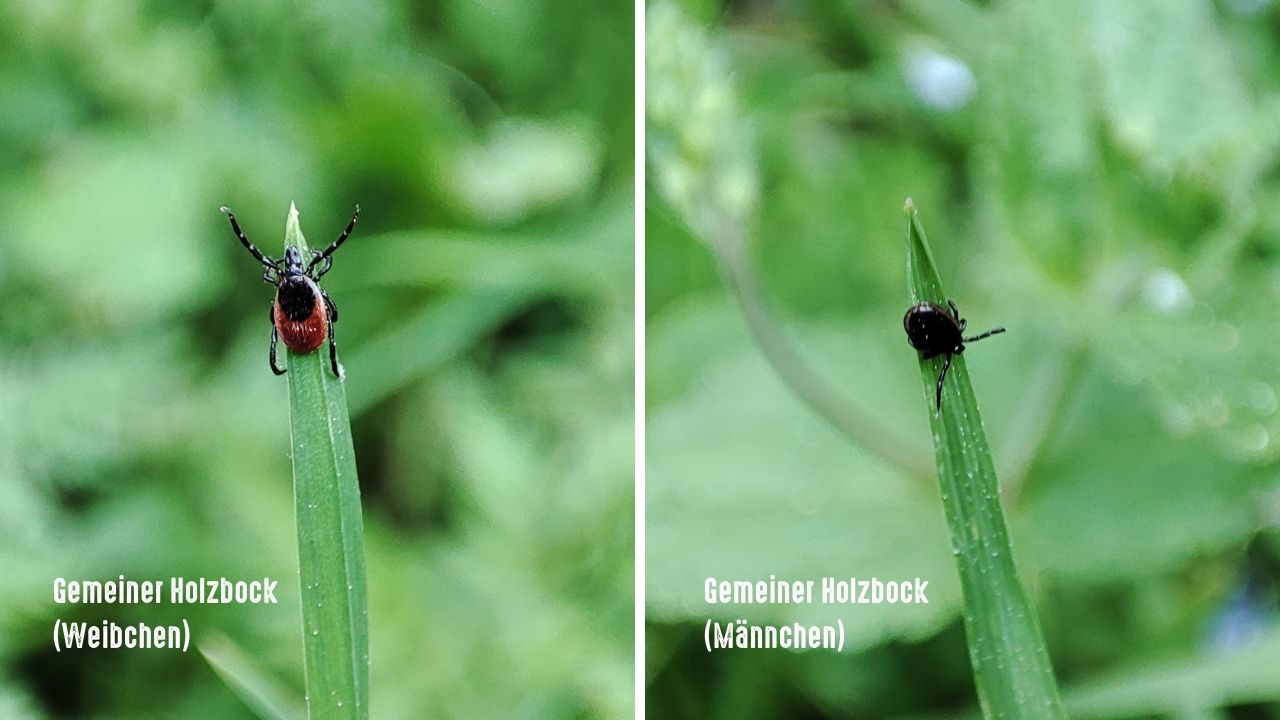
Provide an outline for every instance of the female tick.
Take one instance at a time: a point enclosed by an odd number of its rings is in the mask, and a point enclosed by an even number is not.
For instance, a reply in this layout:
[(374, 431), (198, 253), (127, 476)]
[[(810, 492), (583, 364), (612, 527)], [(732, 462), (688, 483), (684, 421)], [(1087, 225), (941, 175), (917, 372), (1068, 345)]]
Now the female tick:
[(936, 383), (936, 407), (940, 411), (943, 382), (952, 362), (953, 355), (963, 353), (966, 343), (974, 342), (1005, 331), (1002, 326), (969, 338), (962, 337), (968, 322), (961, 318), (954, 302), (948, 299), (949, 310), (933, 303), (921, 302), (910, 307), (906, 313), (903, 321), (910, 345), (921, 353), (924, 360), (945, 354), (946, 358)]
[(280, 375), (288, 371), (277, 366), (276, 358), (278, 338), (290, 349), (301, 354), (314, 352), (328, 339), (331, 368), (335, 376), (343, 378), (343, 370), (337, 359), (334, 326), (338, 318), (338, 310), (328, 294), (316, 282), (332, 268), (332, 255), (349, 236), (358, 220), (360, 209), (358, 204), (349, 224), (339, 237), (323, 251), (310, 250), (310, 260), (305, 265), (299, 248), (288, 246), (282, 259), (269, 259), (247, 239), (230, 209), (225, 205), (219, 209), (228, 216), (233, 230), (242, 244), (264, 267), (263, 280), (277, 288), (269, 315), (272, 326), (269, 356), (269, 364), (274, 374)]

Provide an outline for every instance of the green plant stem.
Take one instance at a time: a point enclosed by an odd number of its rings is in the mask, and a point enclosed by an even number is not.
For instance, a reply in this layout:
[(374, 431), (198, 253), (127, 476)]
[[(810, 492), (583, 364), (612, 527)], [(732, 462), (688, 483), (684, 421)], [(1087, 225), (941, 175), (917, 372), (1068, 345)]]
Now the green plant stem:
[[(308, 717), (315, 720), (368, 718), (368, 648), (367, 603), (360, 497), (343, 382), (331, 373), (327, 348), (304, 354), (288, 351), (288, 375), (292, 450), (299, 560)], [(296, 207), (291, 208), (286, 230), (286, 246), (297, 246), (307, 258), (307, 246), (299, 225)]]
[(298, 720), (305, 717), (304, 707), (295, 693), (291, 693), (290, 689), (266, 673), (261, 666), (241, 648), (225, 635), (214, 632), (199, 643), (199, 650), (216, 672), (258, 717), (264, 720)]
[(926, 479), (931, 471), (923, 455), (892, 434), (859, 408), (837, 387), (827, 382), (805, 360), (772, 315), (759, 288), (745, 251), (746, 244), (741, 234), (723, 224), (711, 242), (722, 273), (755, 341), (778, 376), (798, 398), (832, 427), (858, 446), (910, 477)]
[(1037, 392), (1028, 393), (1015, 418), (1012, 441), (1006, 449), (1007, 460), (1001, 468), (1005, 481), (1002, 486), (1002, 494), (1007, 507), (1015, 507), (1031, 471), (1048, 441), (1061, 425), (1068, 400), (1079, 383), (1086, 363), (1080, 348), (1071, 347), (1057, 350), (1044, 359), (1031, 379), (1031, 386), (1037, 388)]
[[(962, 587), (966, 634), (978, 698), (986, 718), (1065, 718), (1055, 678), (1036, 616), (1018, 576), (1000, 502), (999, 483), (963, 355), (956, 355), (945, 383), (940, 411), (935, 411), (934, 386), (945, 357), (920, 360), (922, 382), (932, 430), (941, 495)], [(913, 202), (906, 200), (908, 281), (912, 302), (931, 302), (945, 306), (947, 299)]]

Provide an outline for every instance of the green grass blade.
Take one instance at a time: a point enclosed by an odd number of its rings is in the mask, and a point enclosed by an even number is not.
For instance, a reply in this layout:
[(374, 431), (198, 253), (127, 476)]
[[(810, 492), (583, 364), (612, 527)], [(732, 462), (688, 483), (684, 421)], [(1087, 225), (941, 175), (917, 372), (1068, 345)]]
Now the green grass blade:
[[(318, 351), (305, 354), (288, 352), (288, 375), (293, 466), (304, 633), (304, 652), (308, 713), (312, 720), (369, 717), (367, 600), (360, 498), (343, 381), (332, 375), (326, 347)], [(291, 207), (286, 229), (286, 246), (297, 246), (307, 258), (307, 245), (300, 229), (296, 207)]]
[(1079, 682), (1065, 690), (1065, 702), (1074, 720), (1140, 717), (1178, 717), (1199, 710), (1280, 703), (1280, 685), (1276, 681), (1276, 668), (1280, 667), (1280, 631), (1273, 629), (1263, 631), (1242, 646), (1230, 649), (1198, 649), (1186, 655), (1128, 663), (1107, 671), (1105, 676)]
[[(922, 383), (930, 418), (941, 494), (963, 590), (965, 628), (977, 693), (986, 718), (1065, 718), (1059, 694), (1037, 618), (1017, 574), (1000, 500), (994, 464), (963, 355), (956, 355), (945, 383), (941, 411), (935, 412), (935, 383), (944, 359), (920, 360)], [(908, 281), (912, 303), (924, 301), (945, 305), (947, 299), (926, 238), (913, 204), (908, 198), (905, 209), (908, 221), (907, 242)]]
[(264, 720), (299, 720), (305, 717), (304, 707), (299, 698), (280, 682), (266, 673), (259, 665), (228, 637), (220, 633), (213, 633), (199, 643), (199, 650), (215, 671), (258, 717)]

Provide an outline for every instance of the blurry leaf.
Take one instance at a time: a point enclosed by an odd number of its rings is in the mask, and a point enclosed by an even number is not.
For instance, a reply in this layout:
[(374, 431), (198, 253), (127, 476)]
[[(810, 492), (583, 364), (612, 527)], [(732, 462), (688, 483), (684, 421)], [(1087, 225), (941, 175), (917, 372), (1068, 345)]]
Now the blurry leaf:
[(351, 383), (350, 411), (360, 414), (404, 386), (441, 366), (457, 354), (466, 350), (486, 333), (490, 332), (529, 299), (522, 291), (490, 294), (448, 296), (417, 311), (403, 315), (398, 322), (375, 337), (366, 339), (351, 355), (349, 366), (357, 372), (360, 379)]
[[(1164, 432), (1174, 437), (1210, 438), (1224, 460), (1262, 465), (1280, 459), (1280, 414), (1276, 414), (1280, 347), (1272, 340), (1280, 330), (1280, 315), (1258, 311), (1258, 307), (1280, 301), (1280, 286), (1276, 286), (1269, 271), (1261, 270), (1252, 259), (1240, 258), (1242, 267), (1231, 273), (1225, 284), (1188, 286), (1177, 272), (1153, 270), (1121, 308), (1108, 314), (1100, 313), (1080, 320), (1094, 326), (1088, 333), (1099, 357), (1111, 365), (1114, 373), (1122, 382), (1140, 381), (1148, 390)], [(1149, 297), (1157, 279), (1172, 285), (1183, 299), (1188, 309), (1164, 307)]]
[(632, 198), (615, 191), (585, 213), (573, 213), (552, 227), (539, 226), (531, 231), (475, 231), (455, 230), (396, 232), (377, 235), (343, 248), (345, 263), (365, 270), (354, 276), (325, 277), (331, 287), (439, 287), (452, 291), (493, 291), (534, 292), (540, 295), (573, 295), (575, 300), (588, 302), (602, 295), (617, 295), (632, 279)]
[(56, 352), (34, 354), (11, 364), (8, 373), (1, 375), (0, 421), (7, 417), (7, 432), (0, 433), (0, 450), (7, 444), (28, 475), (44, 483), (51, 479), (83, 488), (106, 480), (101, 471), (121, 467), (150, 451), (156, 451), (194, 425), (176, 400), (185, 392), (186, 383), (164, 369), (180, 359), (178, 338), (172, 335), (155, 336), (149, 333), (136, 333), (129, 343), (92, 343), (83, 341)]
[(1218, 655), (1199, 654), (1127, 667), (1107, 673), (1103, 677), (1074, 684), (1064, 691), (1064, 702), (1073, 718), (1125, 718), (1143, 716), (1175, 716), (1192, 710), (1280, 702), (1280, 689), (1275, 680), (1275, 668), (1280, 667), (1280, 635), (1274, 631), (1239, 651)]
[(474, 376), (468, 372), (452, 372), (444, 375), (440, 384), (439, 431), (448, 434), (451, 454), (451, 471), (468, 480), (461, 490), (477, 507), (481, 515), (504, 535), (510, 533), (514, 542), (525, 542), (534, 534), (537, 518), (544, 514), (545, 488), (531, 477), (539, 450), (534, 438), (524, 433), (519, 425), (514, 425), (503, 408), (484, 395)]
[(266, 671), (229, 638), (218, 632), (205, 638), (198, 646), (201, 653), (220, 676), (257, 716), (263, 720), (301, 720), (306, 717), (305, 706), (294, 693), (269, 676)]
[[(1216, 26), (1214, 5), (1206, 0), (1193, 0), (1172, 4), (1154, 0), (1118, 3), (1102, 1), (1090, 3), (1089, 36), (1098, 61), (1102, 106), (1117, 141), (1142, 159), (1148, 171), (1159, 177), (1178, 171), (1203, 171), (1228, 155), (1258, 150), (1259, 138), (1252, 137), (1254, 126), (1248, 94), (1233, 63), (1231, 54)], [(1274, 143), (1277, 133), (1272, 129), (1269, 140)]]
[(982, 232), (997, 242), (1010, 242), (1021, 254), (1010, 259), (1033, 262), (1034, 271), (1068, 283), (1080, 282), (1092, 250), (1110, 239), (1094, 121), (1096, 91), (1087, 64), (1080, 60), (1088, 55), (1087, 20), (1083, 4), (1030, 0), (994, 7), (990, 21), (974, 39), (978, 90), (976, 137), (972, 140), (976, 155), (974, 180), (982, 189), (977, 198)]
[(1068, 582), (1120, 583), (1138, 576), (1169, 572), (1193, 557), (1242, 543), (1256, 526), (1255, 493), (1271, 474), (1224, 461), (1206, 442), (1169, 436), (1134, 389), (1120, 387), (1095, 375), (1081, 386), (1060, 432), (1035, 470), (1015, 517), (1023, 544), (1047, 571)]
[[(619, 720), (632, 717), (631, 635), (617, 620), (631, 615), (603, 615), (566, 589), (547, 582), (538, 565), (542, 548), (487, 535), (482, 522), (469, 527), (467, 541), (389, 546), (385, 561), (370, 563), (385, 570), (370, 575), (374, 615), (401, 618), (395, 626), (375, 627), (374, 645), (379, 651), (374, 669), (383, 682), (374, 688), (374, 703), (381, 713), (397, 717), (595, 717)], [(512, 594), (539, 602), (540, 612), (529, 612), (530, 604), (506, 601)], [(475, 674), (503, 677), (503, 682), (475, 682)], [(431, 618), (450, 617), (449, 628), (443, 628)], [(519, 653), (503, 652), (516, 644), (524, 649)], [(412, 694), (394, 690), (409, 685)]]
[[(649, 350), (670, 376), (688, 372), (685, 392), (651, 408), (648, 424), (647, 526), (647, 599), (652, 617), (662, 619), (749, 618), (754, 622), (845, 622), (850, 650), (901, 637), (918, 639), (934, 632), (958, 613), (958, 589), (936, 500), (915, 484), (882, 468), (831, 430), (785, 390), (741, 332), (719, 344), (710, 355), (691, 354), (682, 368), (670, 365), (683, 338), (697, 335), (696, 327), (716, 328), (724, 311), (702, 305), (702, 312), (685, 312), (680, 323), (656, 321)], [(705, 579), (767, 579), (771, 575), (784, 579), (920, 577), (929, 581), (929, 605), (856, 607), (809, 605), (711, 606), (702, 600)], [(891, 365), (893, 356), (870, 331), (842, 338), (846, 356), (874, 366)], [(850, 392), (862, 397), (891, 395), (875, 372), (849, 372)]]
[(946, 180), (937, 157), (900, 143), (870, 138), (847, 139), (828, 123), (819, 123), (802, 115), (787, 118), (787, 136), (776, 139), (785, 150), (774, 191), (756, 240), (759, 268), (771, 292), (791, 310), (826, 317), (840, 311), (863, 311), (868, 303), (900, 291), (902, 284), (900, 223), (894, 222), (903, 197), (909, 194), (923, 202), (944, 197)]
[(600, 169), (599, 140), (589, 124), (565, 120), (555, 123), (527, 120), (504, 120), (491, 128), (485, 141), (461, 152), (454, 170), (448, 174), (462, 203), (475, 217), (492, 224), (507, 224), (520, 219), (530, 212), (560, 204), (581, 196), (595, 186)]
[(485, 69), (502, 68), (500, 76), (504, 91), (536, 85), (551, 79), (558, 48), (544, 46), (545, 35), (558, 17), (557, 6), (545, 0), (530, 0), (514, 3), (497, 0), (450, 0), (440, 5), (446, 26), (458, 43), (470, 51), (473, 61), (479, 61)]
[(62, 289), (55, 302), (74, 308), (82, 324), (112, 326), (176, 316), (207, 299), (214, 286), (207, 268), (212, 262), (214, 247), (195, 240), (206, 235), (195, 230), (208, 215), (197, 199), (200, 167), (183, 148), (158, 139), (150, 146), (141, 148), (119, 137), (82, 139), (66, 149), (32, 186), (12, 200), (9, 230), (0, 241), (15, 270)]
[[(980, 85), (992, 102), (988, 109), (1001, 117), (995, 125), (981, 128), (999, 143), (998, 150), (1006, 159), (1016, 159), (1019, 164), (1003, 170), (1007, 177), (1065, 178), (1078, 173), (1096, 162), (1091, 127), (1092, 91), (1088, 65), (1080, 61), (1087, 44), (1085, 4), (1059, 4), (1051, 0), (1029, 0), (997, 7), (977, 38), (968, 38), (977, 45), (983, 38), (1000, 38), (981, 47), (988, 64), (980, 74)], [(1037, 192), (1040, 187), (1025, 187), (1024, 191)], [(1027, 58), (1025, 62), (1010, 61), (1018, 57)]]

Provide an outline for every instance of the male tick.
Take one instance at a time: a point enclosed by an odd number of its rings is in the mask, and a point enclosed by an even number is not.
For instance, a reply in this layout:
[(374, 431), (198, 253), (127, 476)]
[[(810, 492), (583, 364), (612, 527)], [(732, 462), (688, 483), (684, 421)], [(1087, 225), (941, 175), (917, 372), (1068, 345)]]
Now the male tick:
[(310, 250), (310, 259), (305, 265), (300, 250), (292, 246), (287, 247), (283, 259), (269, 259), (247, 239), (230, 208), (224, 205), (219, 209), (228, 216), (233, 230), (242, 244), (264, 267), (263, 281), (276, 286), (276, 293), (270, 308), (269, 318), (272, 326), (269, 356), (269, 364), (274, 374), (281, 375), (288, 371), (277, 366), (277, 341), (281, 339), (289, 349), (302, 354), (314, 352), (328, 339), (331, 368), (335, 376), (343, 378), (343, 370), (337, 359), (334, 326), (338, 318), (338, 310), (330, 297), (316, 282), (333, 267), (332, 255), (349, 236), (358, 220), (360, 209), (358, 204), (349, 224), (338, 238), (323, 251)]
[(974, 342), (1005, 331), (1002, 326), (973, 337), (963, 338), (963, 333), (967, 326), (967, 321), (961, 318), (954, 302), (948, 299), (949, 309), (929, 302), (920, 302), (909, 308), (903, 321), (910, 345), (921, 353), (924, 360), (945, 354), (946, 358), (936, 383), (936, 407), (940, 411), (943, 382), (952, 362), (953, 355), (963, 353), (966, 343)]

